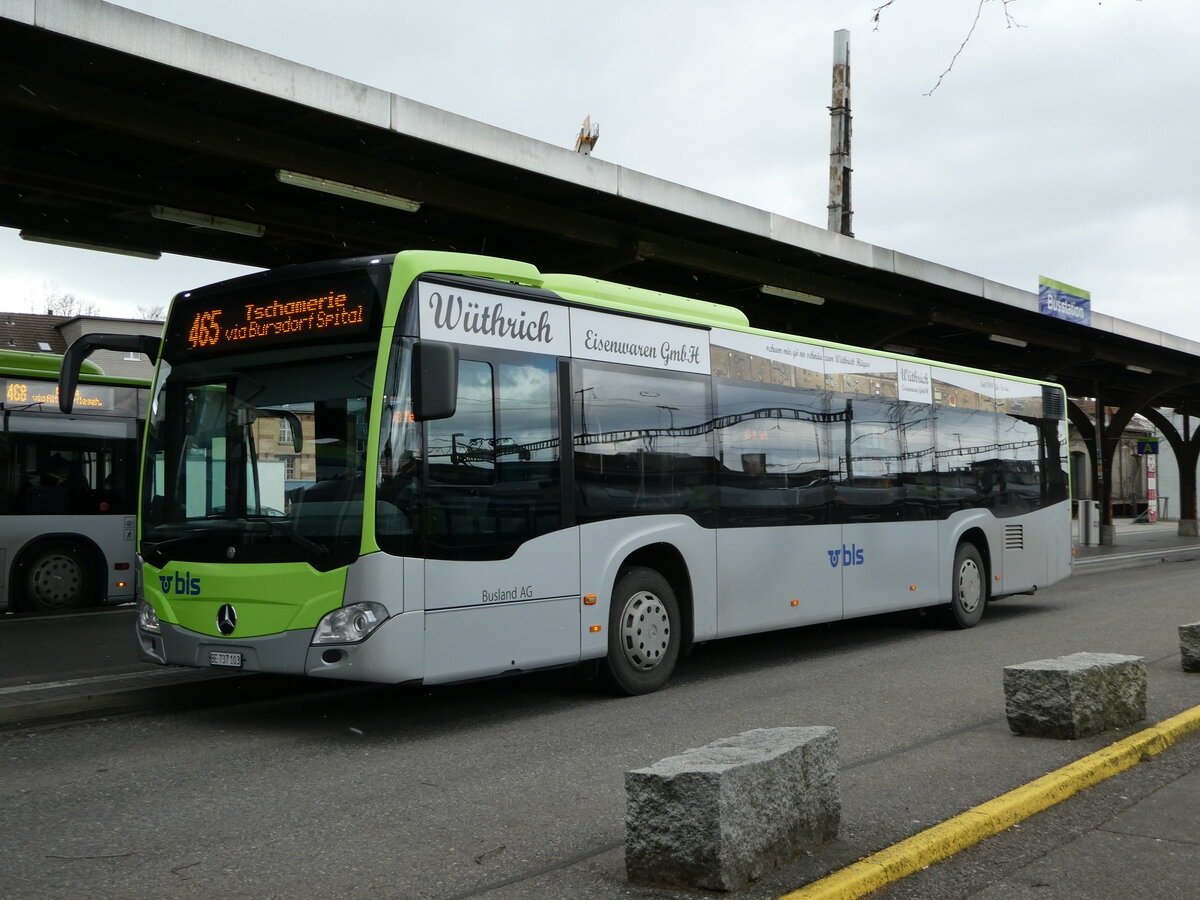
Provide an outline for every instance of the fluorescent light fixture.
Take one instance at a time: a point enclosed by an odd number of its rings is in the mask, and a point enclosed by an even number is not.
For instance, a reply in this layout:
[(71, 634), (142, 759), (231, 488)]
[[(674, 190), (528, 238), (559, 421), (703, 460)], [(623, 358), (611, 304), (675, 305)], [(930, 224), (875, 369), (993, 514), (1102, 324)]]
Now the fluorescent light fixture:
[(265, 232), (265, 226), (238, 220), (164, 206), (155, 205), (151, 207), (150, 214), (152, 218), (213, 230), (261, 238)]
[(282, 183), (311, 189), (334, 195), (393, 208), (409, 212), (418, 212), (422, 204), (418, 201), (319, 177), (281, 169), (276, 171), (276, 179)]
[(148, 251), (103, 244), (60, 238), (21, 231), (19, 235), (22, 239), (33, 242), (42, 243), (79, 249), (98, 251), (139, 258), (156, 260), (161, 258), (161, 253), (157, 251)]
[(1020, 339), (998, 334), (989, 334), (989, 340), (999, 343), (1016, 347), (1023, 348), (1028, 347), (1028, 342)]
[(759, 290), (763, 294), (789, 299), (814, 305), (823, 305), (825, 302), (825, 298), (820, 297), (799, 291), (784, 288), (771, 285), (764, 284), (759, 286)]
[(1148, 375), (1153, 373), (1153, 369), (1131, 364), (1125, 365), (1125, 369), (1131, 372)]

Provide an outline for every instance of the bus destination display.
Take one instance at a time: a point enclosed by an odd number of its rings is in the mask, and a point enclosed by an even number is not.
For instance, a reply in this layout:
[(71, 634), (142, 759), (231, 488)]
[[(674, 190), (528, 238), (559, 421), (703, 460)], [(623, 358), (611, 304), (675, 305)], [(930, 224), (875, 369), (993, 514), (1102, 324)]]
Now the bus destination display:
[[(58, 410), (59, 389), (57, 383), (10, 378), (4, 380), (4, 403), (6, 407), (25, 406), (43, 404)], [(92, 410), (112, 410), (114, 406), (114, 393), (112, 388), (80, 384), (76, 389), (74, 403), (76, 407)]]
[(333, 338), (357, 335), (367, 328), (366, 304), (337, 289), (319, 295), (293, 299), (257, 300), (253, 302), (228, 301), (199, 307), (185, 312), (177, 346), (186, 351), (206, 351), (225, 352), (284, 344), (310, 339)]

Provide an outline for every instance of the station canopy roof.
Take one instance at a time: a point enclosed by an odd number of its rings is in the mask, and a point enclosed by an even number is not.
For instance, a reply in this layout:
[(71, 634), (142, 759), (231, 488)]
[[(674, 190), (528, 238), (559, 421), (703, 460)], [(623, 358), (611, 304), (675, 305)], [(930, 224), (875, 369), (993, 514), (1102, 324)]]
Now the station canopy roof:
[[(154, 253), (173, 253), (263, 267), (416, 248), (483, 253), (531, 262), (545, 272), (573, 272), (738, 306), (756, 326), (1062, 382), (1072, 396), (1092, 396), (1100, 385), (1107, 403), (1154, 397), (1154, 405), (1180, 407), (1200, 394), (1200, 344), (1096, 313), (1089, 327), (1039, 314), (1036, 295), (584, 156), (96, 0), (0, 0), (0, 62), (4, 126), (0, 159), (0, 224), (36, 237)], [(818, 304), (762, 291), (763, 284), (824, 301)]]

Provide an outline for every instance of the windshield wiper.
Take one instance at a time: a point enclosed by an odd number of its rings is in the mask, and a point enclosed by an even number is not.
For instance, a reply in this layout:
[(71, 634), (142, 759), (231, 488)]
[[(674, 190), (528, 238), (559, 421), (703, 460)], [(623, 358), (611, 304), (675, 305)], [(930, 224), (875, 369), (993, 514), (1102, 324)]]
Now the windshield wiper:
[[(191, 540), (198, 535), (194, 533), (170, 539), (159, 541), (154, 544), (153, 548), (146, 552), (146, 555), (153, 554), (157, 556), (161, 556), (165, 550)], [(143, 546), (147, 543), (144, 538)]]
[(270, 534), (283, 536), (303, 549), (321, 556), (327, 556), (330, 552), (329, 548), (308, 538), (292, 527), (266, 518), (265, 523)]

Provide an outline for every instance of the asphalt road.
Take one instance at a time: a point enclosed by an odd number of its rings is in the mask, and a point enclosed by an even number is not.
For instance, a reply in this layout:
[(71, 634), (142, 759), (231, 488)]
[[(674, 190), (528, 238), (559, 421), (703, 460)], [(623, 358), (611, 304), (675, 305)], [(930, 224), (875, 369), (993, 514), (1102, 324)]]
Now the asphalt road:
[[(1148, 724), (1196, 705), (1198, 680), (1180, 670), (1176, 626), (1200, 619), (1199, 562), (1184, 562), (1072, 578), (1035, 596), (994, 603), (980, 628), (950, 632), (906, 615), (710, 643), (684, 661), (670, 687), (649, 697), (608, 699), (564, 672), (438, 689), (355, 687), (300, 695), (281, 685), (280, 696), (250, 702), (68, 723), (0, 733), (0, 884), (6, 897), (292, 897), (535, 898), (688, 897), (700, 895), (627, 886), (622, 865), (624, 771), (753, 727), (834, 725), (841, 744), (842, 831), (838, 840), (736, 896), (757, 900), (783, 893), (1104, 746), (1136, 728), (1075, 742), (1014, 737), (1005, 722), (1001, 669), (1008, 664), (1086, 650), (1146, 656), (1149, 673)], [(1042, 851), (1033, 828), (1013, 830), (887, 890), (896, 897), (1049, 896), (1030, 863)], [(1170, 768), (1197, 764), (1195, 741), (1050, 812), (1052, 827), (1069, 830), (1165, 784)], [(1176, 896), (1157, 865), (1133, 874), (1148, 896)], [(1081, 857), (1079, 877), (1100, 877), (1091, 862)]]
[(50, 615), (37, 615), (25, 613), (0, 615), (0, 640), (5, 648), (0, 658), (0, 685), (43, 681), (69, 674), (73, 679), (141, 670), (133, 634), (135, 611), (132, 605)]

